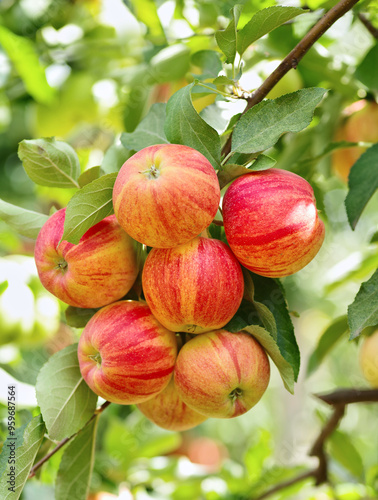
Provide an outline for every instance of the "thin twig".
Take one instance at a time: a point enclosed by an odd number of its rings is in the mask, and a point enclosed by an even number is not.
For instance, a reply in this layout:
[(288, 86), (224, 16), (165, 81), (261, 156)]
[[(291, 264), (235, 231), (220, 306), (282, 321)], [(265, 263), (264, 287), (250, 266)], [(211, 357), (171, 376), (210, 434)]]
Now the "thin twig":
[(46, 455), (34, 465), (31, 469), (28, 477), (30, 478), (34, 477), (37, 470), (45, 463), (67, 443), (77, 436), (78, 433), (89, 424), (110, 405), (110, 401), (106, 401), (101, 407), (97, 409), (91, 417), (82, 428), (71, 436), (64, 439), (59, 442), (53, 450)]
[[(308, 51), (314, 44), (334, 23), (354, 6), (360, 0), (341, 0), (320, 19), (309, 31), (305, 36), (287, 56), (283, 60), (280, 64), (262, 84), (247, 100), (247, 105), (242, 114), (246, 113), (252, 107), (262, 101), (284, 75), (291, 69), (297, 67), (299, 62)], [(222, 150), (223, 155), (228, 155), (231, 150), (232, 132)]]
[(283, 489), (298, 483), (314, 476), (316, 472), (316, 468), (315, 470), (310, 470), (283, 482), (271, 488), (261, 495), (255, 498), (254, 500), (262, 500)]
[(370, 389), (346, 388), (337, 390), (331, 393), (320, 395), (319, 394), (315, 395), (317, 398), (330, 405), (344, 404), (359, 403), (378, 402), (378, 389)]
[(371, 35), (377, 39), (378, 39), (378, 29), (374, 27), (372, 23), (370, 21), (364, 14), (360, 12), (358, 15), (358, 17), (360, 20), (371, 34)]

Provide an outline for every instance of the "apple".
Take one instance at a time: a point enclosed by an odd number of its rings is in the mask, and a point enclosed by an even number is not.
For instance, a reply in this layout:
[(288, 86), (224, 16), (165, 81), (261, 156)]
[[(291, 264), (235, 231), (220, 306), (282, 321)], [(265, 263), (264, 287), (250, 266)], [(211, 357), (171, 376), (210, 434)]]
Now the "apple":
[(325, 234), (324, 224), (318, 217), (314, 195), (312, 188), (306, 180), (295, 174), (284, 170), (272, 168), (268, 170), (252, 172), (236, 179), (226, 191), (223, 201), (223, 217), (226, 236), (231, 249), (243, 266), (257, 274), (269, 277), (282, 277), (295, 273), (307, 265), (315, 256), (321, 247)]
[(136, 240), (151, 247), (166, 248), (177, 246), (190, 240), (202, 232), (212, 221), (218, 209), (220, 198), (220, 189), (215, 171), (210, 163), (201, 153), (187, 146), (171, 144), (162, 144), (144, 148), (126, 161), (118, 174), (113, 191), (113, 203), (116, 216), (123, 229)]
[(242, 299), (244, 290), (243, 274), (239, 263), (227, 245), (219, 240), (202, 237), (197, 237), (185, 244), (169, 249), (152, 249), (148, 255), (143, 269), (142, 282), (145, 298), (154, 316), (167, 328), (176, 332), (185, 332), (197, 334), (220, 328), (227, 324), (237, 311)]
[(183, 401), (192, 409), (208, 417), (221, 418), (232, 418), (243, 414), (253, 407), (260, 399), (268, 386), (270, 374), (269, 360), (263, 348), (253, 337), (244, 332), (232, 333), (225, 330), (217, 330), (196, 336), (184, 345), (180, 351), (177, 358), (174, 373), (174, 380), (179, 394)]
[(170, 381), (163, 391), (153, 398), (137, 405), (139, 409), (146, 417), (157, 425), (165, 429), (173, 431), (182, 431), (190, 429), (198, 425), (208, 418), (202, 415), (188, 407), (182, 400), (177, 391), (173, 377)]
[(177, 354), (177, 344), (175, 334), (162, 326), (155, 318), (146, 304), (135, 301), (118, 301), (103, 308), (96, 312), (85, 327), (79, 341), (78, 350), (78, 356), (81, 373), (85, 381), (95, 393), (111, 402), (121, 404), (136, 404), (147, 400), (155, 396), (166, 387), (172, 375)]
[(45, 288), (61, 300), (70, 305), (83, 308), (97, 308), (118, 300), (124, 296), (131, 288), (138, 274), (137, 256), (134, 242), (130, 236), (126, 234), (117, 221), (114, 215), (107, 217), (88, 230), (77, 245), (72, 244), (66, 241), (59, 242), (63, 234), (65, 215), (65, 208), (54, 213), (43, 226), (37, 238), (35, 249), (35, 260), (40, 280)]
[(362, 372), (365, 378), (373, 388), (374, 387), (378, 388), (378, 330), (375, 330), (369, 337), (365, 337), (360, 350), (359, 359), (360, 364)]
[[(342, 127), (337, 130), (334, 141), (365, 142), (377, 143), (378, 139), (378, 103), (362, 100), (356, 102), (345, 110), (346, 114), (351, 113)], [(346, 148), (335, 150), (332, 156), (332, 167), (335, 173), (342, 179), (347, 182), (350, 169), (366, 149), (365, 147), (357, 146), (356, 147)]]

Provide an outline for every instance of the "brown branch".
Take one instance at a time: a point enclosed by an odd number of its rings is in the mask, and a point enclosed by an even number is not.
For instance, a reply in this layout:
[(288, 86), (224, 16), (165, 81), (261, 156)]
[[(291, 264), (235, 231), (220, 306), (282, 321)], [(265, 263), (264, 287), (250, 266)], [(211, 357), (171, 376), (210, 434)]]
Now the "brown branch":
[(360, 20), (371, 34), (374, 38), (378, 39), (378, 29), (374, 27), (372, 23), (370, 21), (364, 14), (360, 12), (358, 15), (358, 17)]
[(288, 480), (281, 482), (254, 499), (255, 500), (262, 500), (283, 489), (309, 478), (314, 478), (316, 485), (320, 485), (328, 481), (328, 460), (325, 451), (325, 444), (327, 440), (337, 428), (341, 420), (345, 414), (345, 409), (348, 404), (378, 402), (378, 390), (360, 389), (350, 388), (352, 389), (340, 389), (328, 394), (320, 395), (316, 395), (317, 398), (333, 407), (333, 411), (329, 419), (324, 425), (309, 452), (309, 456), (313, 456), (318, 458), (318, 466), (302, 473)]
[(82, 428), (71, 436), (64, 439), (59, 442), (53, 450), (46, 455), (33, 466), (30, 471), (28, 478), (31, 478), (35, 476), (36, 471), (67, 443), (77, 436), (80, 431), (88, 425), (111, 404), (107, 400), (101, 407), (97, 409), (91, 417)]
[[(341, 0), (320, 19), (310, 30), (305, 36), (283, 60), (280, 64), (262, 84), (247, 100), (247, 105), (242, 114), (246, 113), (252, 107), (262, 101), (284, 75), (291, 69), (297, 67), (299, 62), (314, 44), (334, 23), (354, 6), (360, 0)], [(223, 148), (222, 152), (225, 156), (229, 154), (231, 150), (232, 132)]]

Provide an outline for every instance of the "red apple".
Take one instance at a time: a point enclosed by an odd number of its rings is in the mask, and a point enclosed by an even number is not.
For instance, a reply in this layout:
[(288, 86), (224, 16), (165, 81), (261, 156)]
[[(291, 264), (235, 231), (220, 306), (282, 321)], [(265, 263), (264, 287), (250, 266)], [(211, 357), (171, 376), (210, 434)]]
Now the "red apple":
[(220, 199), (220, 189), (215, 171), (210, 163), (201, 153), (187, 146), (170, 144), (163, 144), (144, 148), (127, 160), (120, 170), (115, 183), (113, 193), (114, 210), (119, 222), (126, 232), (139, 242), (152, 247), (165, 248), (173, 247), (186, 242), (198, 235), (211, 223), (217, 211)]
[(145, 402), (138, 404), (138, 408), (146, 417), (157, 425), (165, 429), (173, 431), (182, 431), (190, 429), (198, 425), (208, 418), (191, 409), (183, 402), (178, 393), (172, 377), (166, 388), (155, 397)]
[(174, 333), (166, 329), (155, 319), (147, 305), (136, 301), (119, 301), (100, 309), (91, 319), (84, 329), (79, 342), (78, 355), (81, 373), (86, 382), (95, 393), (111, 402), (121, 404), (136, 404), (147, 400), (155, 396), (165, 388), (171, 378), (177, 353), (177, 343)]
[(61, 209), (53, 214), (44, 225), (39, 233), (35, 248), (35, 259), (40, 280), (46, 289), (65, 303), (73, 306), (85, 308), (95, 308), (103, 306), (120, 299), (130, 290), (138, 274), (138, 270), (135, 243), (124, 231), (118, 223), (114, 215), (106, 218), (89, 229), (82, 237), (80, 242), (76, 245), (63, 241), (58, 245), (63, 233), (65, 214), (65, 209)]
[(174, 380), (179, 394), (184, 402), (194, 410), (208, 417), (221, 418), (230, 418), (238, 416), (248, 411), (259, 401), (268, 386), (270, 374), (270, 368), (268, 358), (263, 348), (253, 337), (246, 333), (231, 333), (224, 330), (218, 330), (194, 337), (182, 347), (177, 358), (174, 374)]
[(142, 284), (146, 300), (154, 315), (166, 328), (176, 332), (201, 333), (220, 328), (227, 324), (235, 314), (242, 300), (244, 289), (243, 274), (239, 263), (227, 245), (218, 240), (201, 237), (197, 237), (189, 242), (174, 248), (164, 249), (152, 249), (147, 258), (143, 269)]
[(295, 174), (281, 169), (268, 169), (270, 170), (252, 172), (236, 179), (226, 191), (223, 201), (223, 212), (224, 226), (228, 242), (237, 259), (247, 268), (257, 274), (269, 277), (281, 277), (295, 273), (307, 265), (315, 256), (319, 250), (324, 239), (324, 224), (318, 217), (314, 195), (312, 188), (306, 180)]

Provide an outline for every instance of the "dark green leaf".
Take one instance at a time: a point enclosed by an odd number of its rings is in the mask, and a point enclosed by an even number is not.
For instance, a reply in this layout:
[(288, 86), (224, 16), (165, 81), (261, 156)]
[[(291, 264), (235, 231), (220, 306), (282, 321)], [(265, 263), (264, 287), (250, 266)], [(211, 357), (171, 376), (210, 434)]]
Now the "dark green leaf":
[(305, 12), (303, 9), (295, 7), (272, 6), (257, 12), (252, 18), (238, 33), (237, 48), (238, 52), (242, 55), (248, 47), (250, 45), (263, 36), (284, 23)]
[(80, 308), (72, 306), (68, 306), (65, 311), (65, 315), (67, 324), (72, 327), (77, 328), (81, 328), (85, 327), (88, 322), (92, 317), (99, 309), (98, 308), (94, 309), (86, 308)]
[(359, 336), (362, 330), (366, 327), (378, 324), (378, 271), (377, 269), (370, 279), (362, 284), (359, 291), (356, 296), (354, 301), (348, 308), (348, 320), (350, 331), (350, 339), (353, 339)]
[(100, 166), (95, 166), (93, 167), (88, 169), (83, 172), (78, 179), (78, 183), (80, 187), (83, 187), (88, 184), (94, 180), (98, 179), (100, 175), (100, 170), (101, 170)]
[(276, 163), (276, 160), (266, 155), (260, 154), (256, 159), (248, 168), (249, 170), (254, 171), (260, 171), (268, 169), (274, 167)]
[(134, 132), (128, 133), (122, 133), (121, 140), (123, 146), (128, 149), (138, 151), (144, 148), (152, 145), (168, 143), (167, 139), (164, 132), (164, 127), (166, 116), (166, 103), (154, 103), (152, 106), (147, 116), (143, 119)]
[(191, 99), (191, 90), (194, 85), (194, 82), (176, 92), (169, 100), (167, 106), (167, 115), (164, 129), (166, 136), (171, 143), (187, 145), (195, 149), (204, 155), (208, 159), (215, 169), (218, 169), (220, 164), (221, 150), (220, 139), (218, 133), (201, 118), (194, 108)]
[(65, 450), (60, 464), (55, 486), (55, 500), (85, 500), (87, 499), (93, 467), (95, 456), (95, 446), (98, 416), (97, 416), (77, 434)]
[(29, 177), (37, 184), (45, 186), (65, 188), (79, 187), (78, 181), (81, 171), (78, 156), (72, 147), (68, 144), (64, 142), (55, 140), (55, 138), (44, 138), (46, 139), (24, 140), (19, 144), (18, 155), (23, 164), (25, 170)]
[(36, 239), (40, 230), (48, 218), (48, 216), (19, 207), (6, 202), (0, 199), (0, 218), (21, 235), (29, 238)]
[(349, 223), (354, 230), (358, 221), (366, 205), (378, 187), (378, 142), (364, 152), (352, 167), (349, 174), (348, 182), (349, 190), (345, 202)]
[(50, 438), (54, 440), (60, 440), (71, 436), (83, 427), (92, 416), (96, 407), (97, 397), (86, 384), (80, 372), (77, 351), (77, 344), (73, 344), (54, 354), (42, 368), (39, 373), (36, 385), (37, 398)]
[(46, 104), (50, 104), (55, 96), (55, 92), (48, 84), (46, 78), (44, 69), (41, 65), (33, 41), (24, 36), (19, 36), (10, 31), (4, 26), (0, 25), (0, 44), (7, 53), (24, 83), (27, 92), (38, 102)]
[(321, 337), (319, 341), (317, 346), (311, 355), (308, 362), (307, 369), (307, 376), (311, 375), (319, 366), (322, 362), (326, 356), (332, 350), (336, 344), (340, 339), (348, 330), (348, 325), (347, 316), (342, 316), (334, 321), (324, 332)]
[(361, 479), (364, 473), (364, 467), (361, 455), (360, 454), (348, 435), (344, 432), (337, 430), (330, 435), (328, 444), (330, 455), (338, 462), (357, 478)]
[(222, 64), (221, 62), (219, 53), (215, 51), (211, 50), (200, 50), (192, 55), (191, 61), (193, 65), (198, 66), (202, 71), (201, 79), (215, 77), (218, 75), (222, 68)]
[[(21, 494), (30, 472), (32, 466), (43, 439), (46, 429), (41, 414), (31, 420), (27, 425), (17, 429), (15, 433), (15, 448), (16, 464), (14, 465), (9, 463), (7, 453), (8, 449), (6, 445), (11, 443), (7, 440), (0, 459), (0, 469), (1, 473), (0, 482), (0, 495), (3, 500), (18, 500)], [(10, 484), (8, 483), (10, 470), (15, 465), (15, 485), (14, 491), (9, 490)]]
[(355, 77), (361, 81), (365, 86), (372, 90), (378, 91), (378, 43), (376, 43), (370, 50), (362, 61), (357, 68), (355, 73)]
[(215, 36), (217, 43), (219, 47), (226, 57), (226, 63), (233, 64), (235, 58), (237, 46), (237, 25), (241, 10), (242, 6), (240, 5), (235, 5), (231, 10), (231, 20), (229, 24), (225, 30), (220, 30), (216, 32)]
[(280, 97), (273, 100), (266, 100), (254, 106), (241, 117), (234, 130), (232, 141), (232, 152), (250, 153), (263, 151), (274, 145), (282, 134), (286, 132), (298, 132), (306, 127), (310, 124), (315, 108), (322, 98), (326, 90), (319, 88), (306, 88)]
[(117, 173), (111, 173), (103, 176), (88, 184), (81, 189), (72, 197), (67, 206), (62, 240), (77, 244), (88, 229), (108, 216), (113, 214), (112, 193)]

